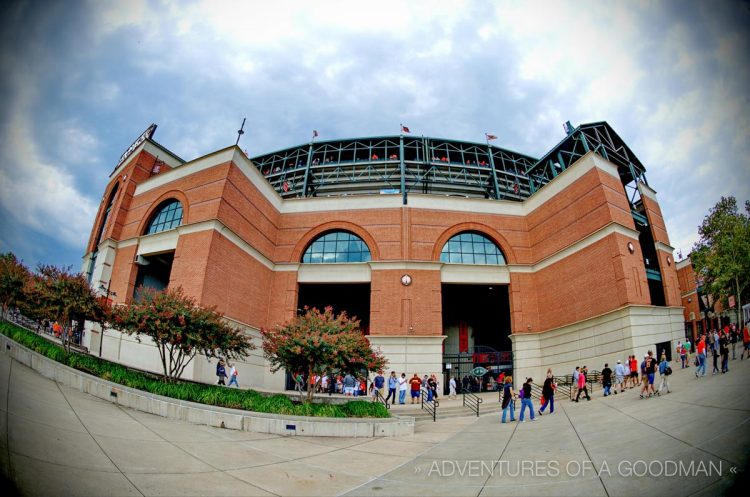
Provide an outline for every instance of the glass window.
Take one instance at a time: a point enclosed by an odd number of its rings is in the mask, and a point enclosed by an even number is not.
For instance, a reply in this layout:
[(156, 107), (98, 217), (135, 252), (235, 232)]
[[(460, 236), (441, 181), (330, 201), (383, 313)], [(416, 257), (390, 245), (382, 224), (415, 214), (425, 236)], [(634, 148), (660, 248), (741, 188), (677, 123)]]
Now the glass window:
[(482, 234), (470, 232), (465, 232), (453, 236), (444, 246), (441, 253), (440, 260), (447, 263), (476, 264), (486, 264), (505, 265), (505, 260), (503, 254), (497, 245)]
[(172, 199), (163, 203), (155, 212), (149, 224), (145, 234), (152, 234), (176, 228), (181, 224), (183, 216), (183, 209), (181, 203), (177, 200)]
[(371, 260), (370, 252), (365, 242), (356, 235), (345, 231), (332, 231), (324, 234), (313, 241), (304, 253), (302, 259), (302, 263), (342, 263), (367, 262)]

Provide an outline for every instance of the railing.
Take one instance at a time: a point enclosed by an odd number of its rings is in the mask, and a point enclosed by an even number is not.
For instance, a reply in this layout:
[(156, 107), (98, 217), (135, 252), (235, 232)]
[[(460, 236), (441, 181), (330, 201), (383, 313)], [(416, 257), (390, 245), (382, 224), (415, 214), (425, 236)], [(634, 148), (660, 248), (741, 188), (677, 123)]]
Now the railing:
[(379, 402), (383, 404), (386, 408), (386, 409), (390, 409), (390, 405), (380, 392), (376, 387), (375, 392), (375, 396), (376, 402)]
[(479, 417), (479, 407), (483, 400), (482, 398), (472, 393), (467, 392), (463, 392), (463, 406), (471, 409), (475, 411), (477, 417)]
[[(50, 341), (61, 345), (63, 341), (62, 337), (58, 337), (52, 332), (51, 325), (45, 328), (41, 322), (29, 318), (17, 312), (10, 311), (3, 319), (37, 334)], [(82, 333), (73, 332), (73, 335), (68, 337), (67, 339), (71, 349), (80, 352), (88, 354), (88, 349), (81, 344), (83, 338)]]
[(437, 409), (439, 406), (439, 402), (433, 397), (431, 401), (426, 401), (428, 394), (427, 389), (423, 388), (421, 390), (421, 409), (425, 410), (427, 413), (432, 415), (434, 421), (436, 421), (437, 413)]

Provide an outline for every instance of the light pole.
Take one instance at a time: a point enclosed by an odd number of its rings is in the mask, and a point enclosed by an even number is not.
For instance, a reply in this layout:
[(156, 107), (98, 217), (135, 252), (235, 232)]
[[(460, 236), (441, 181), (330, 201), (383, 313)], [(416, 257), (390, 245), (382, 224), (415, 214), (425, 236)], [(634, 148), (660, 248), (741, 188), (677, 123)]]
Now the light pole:
[[(110, 296), (116, 297), (118, 295), (114, 292), (110, 291), (111, 277), (106, 288), (102, 285), (100, 285), (99, 289), (106, 292), (106, 296), (105, 298), (108, 304)], [(99, 357), (101, 358), (102, 354), (103, 338), (105, 329), (103, 321), (100, 325), (101, 327), (100, 336)]]

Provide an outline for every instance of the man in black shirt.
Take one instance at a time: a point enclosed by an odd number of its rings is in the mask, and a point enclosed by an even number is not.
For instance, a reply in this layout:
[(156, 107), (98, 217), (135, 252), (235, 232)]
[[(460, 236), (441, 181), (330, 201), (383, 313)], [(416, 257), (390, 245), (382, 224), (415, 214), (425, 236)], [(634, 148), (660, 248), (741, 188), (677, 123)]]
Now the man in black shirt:
[(604, 394), (605, 397), (611, 394), (611, 384), (612, 370), (608, 367), (608, 363), (605, 363), (605, 367), (602, 371), (602, 382)]

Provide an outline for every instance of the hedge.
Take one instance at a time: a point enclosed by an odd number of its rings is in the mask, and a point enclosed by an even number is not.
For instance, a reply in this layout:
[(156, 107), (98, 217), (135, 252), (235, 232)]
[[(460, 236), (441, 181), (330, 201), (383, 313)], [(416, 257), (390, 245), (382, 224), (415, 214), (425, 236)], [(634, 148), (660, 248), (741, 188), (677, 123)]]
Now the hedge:
[(321, 417), (365, 417), (382, 418), (390, 416), (384, 404), (365, 401), (351, 401), (341, 405), (294, 403), (286, 396), (281, 394), (266, 396), (252, 390), (232, 389), (215, 385), (191, 383), (167, 383), (161, 380), (161, 376), (131, 370), (119, 364), (104, 360), (97, 357), (73, 352), (66, 354), (62, 347), (30, 331), (7, 322), (0, 322), (0, 332), (16, 342), (50, 359), (95, 376), (124, 386), (167, 397), (204, 404), (264, 413)]

